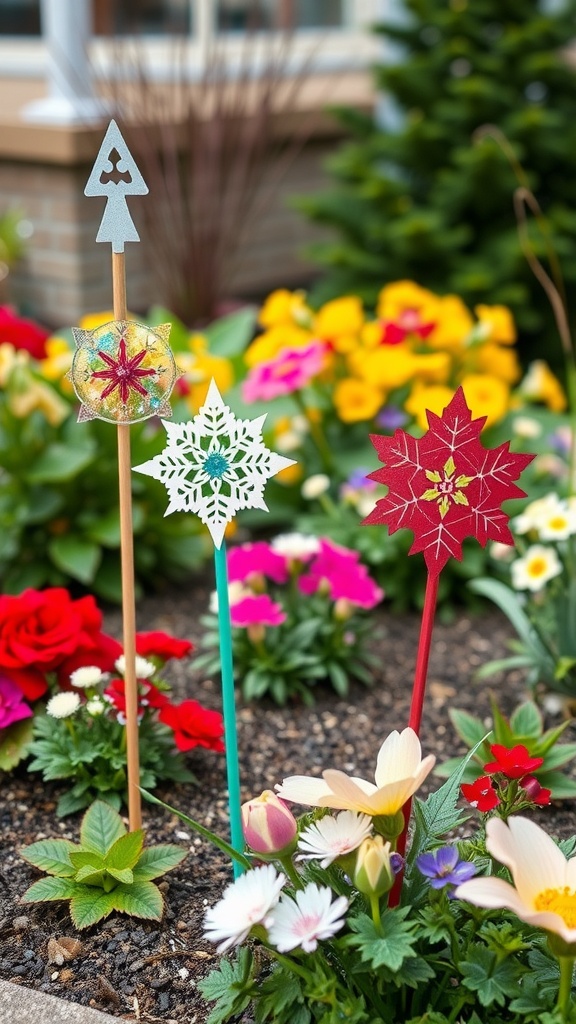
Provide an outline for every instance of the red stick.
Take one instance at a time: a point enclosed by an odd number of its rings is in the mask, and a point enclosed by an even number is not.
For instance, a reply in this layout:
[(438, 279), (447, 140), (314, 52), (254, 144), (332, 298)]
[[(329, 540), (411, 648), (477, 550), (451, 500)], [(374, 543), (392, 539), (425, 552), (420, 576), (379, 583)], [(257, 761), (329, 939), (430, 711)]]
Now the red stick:
[[(408, 725), (419, 735), (423, 709), (428, 667), (438, 591), (439, 574), (432, 575), (428, 573), (417, 654), (410, 712)], [(405, 822), (404, 829), (398, 839), (397, 852), (404, 856), (406, 847), (412, 800), (410, 799), (404, 806), (403, 810)], [(397, 876), (389, 897), (389, 906), (393, 907), (398, 905), (401, 891), (403, 876), (402, 872)]]

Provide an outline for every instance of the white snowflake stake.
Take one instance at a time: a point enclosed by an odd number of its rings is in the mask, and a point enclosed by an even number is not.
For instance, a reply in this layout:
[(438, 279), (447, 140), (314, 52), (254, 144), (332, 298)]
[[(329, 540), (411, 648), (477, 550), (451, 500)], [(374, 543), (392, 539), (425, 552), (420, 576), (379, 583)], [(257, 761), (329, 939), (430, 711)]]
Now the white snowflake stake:
[[(134, 469), (161, 481), (168, 491), (169, 503), (165, 515), (177, 511), (194, 512), (208, 528), (214, 542), (224, 720), (231, 837), (232, 846), (240, 853), (244, 847), (242, 827), (231, 629), (224, 534), (227, 525), (242, 508), (258, 508), (268, 511), (264, 496), (265, 482), (295, 461), (272, 452), (264, 444), (262, 433), (265, 415), (253, 420), (238, 420), (223, 400), (213, 379), (204, 404), (192, 421), (177, 424), (164, 421), (169, 443), (159, 455)], [(235, 861), (233, 873), (238, 874), (238, 865)]]
[(221, 548), (226, 526), (240, 509), (257, 508), (268, 511), (264, 498), (264, 488), (267, 480), (295, 462), (269, 450), (261, 439), (265, 415), (253, 420), (238, 419), (224, 402), (213, 379), (203, 406), (193, 420), (185, 423), (163, 422), (168, 435), (168, 445), (158, 456), (134, 469), (139, 472), (154, 477), (163, 483), (168, 493), (169, 503), (165, 516), (175, 511), (195, 512), (209, 529), (216, 548)]

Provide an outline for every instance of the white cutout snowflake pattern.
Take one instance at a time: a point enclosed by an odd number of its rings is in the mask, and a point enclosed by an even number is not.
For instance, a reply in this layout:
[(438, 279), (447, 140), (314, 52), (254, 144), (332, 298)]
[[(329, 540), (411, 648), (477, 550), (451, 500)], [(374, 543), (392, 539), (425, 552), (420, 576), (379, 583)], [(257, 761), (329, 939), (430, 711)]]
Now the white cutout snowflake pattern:
[(216, 548), (221, 547), (226, 526), (242, 508), (257, 508), (268, 511), (264, 498), (264, 488), (267, 480), (295, 462), (269, 450), (264, 443), (261, 433), (266, 415), (253, 420), (237, 419), (229, 407), (225, 405), (214, 380), (212, 380), (204, 404), (193, 420), (183, 423), (163, 422), (168, 436), (168, 444), (158, 456), (138, 466), (134, 470), (159, 480), (166, 488), (170, 500), (165, 515), (177, 511), (194, 512), (209, 529)]

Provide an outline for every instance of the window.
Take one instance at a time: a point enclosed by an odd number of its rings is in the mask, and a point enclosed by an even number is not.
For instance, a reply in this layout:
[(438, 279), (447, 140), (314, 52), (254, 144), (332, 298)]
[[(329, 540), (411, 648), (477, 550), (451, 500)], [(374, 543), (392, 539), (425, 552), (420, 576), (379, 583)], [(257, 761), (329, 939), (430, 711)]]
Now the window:
[(254, 29), (309, 27), (337, 27), (343, 24), (343, 0), (218, 0), (217, 9), (217, 24), (219, 29), (224, 31)]
[(40, 0), (0, 0), (0, 35), (15, 36), (37, 36), (40, 32)]
[(189, 0), (93, 0), (94, 31), (96, 35), (155, 34), (189, 34), (191, 30), (191, 13), (192, 5)]

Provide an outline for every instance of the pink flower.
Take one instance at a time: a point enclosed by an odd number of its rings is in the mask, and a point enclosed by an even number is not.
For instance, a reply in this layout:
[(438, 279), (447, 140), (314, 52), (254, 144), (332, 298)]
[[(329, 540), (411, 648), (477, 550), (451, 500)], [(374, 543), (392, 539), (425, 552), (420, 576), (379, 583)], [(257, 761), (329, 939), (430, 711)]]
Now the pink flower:
[(0, 729), (6, 728), (15, 722), (32, 716), (32, 709), (24, 702), (22, 690), (6, 676), (0, 675)]
[(267, 401), (282, 395), (289, 394), (302, 388), (324, 368), (328, 347), (324, 342), (314, 341), (305, 346), (283, 348), (274, 359), (256, 366), (251, 370), (243, 384), (242, 393), (244, 401), (251, 403), (257, 401)]
[(303, 593), (310, 594), (316, 593), (321, 587), (326, 587), (333, 601), (343, 600), (355, 605), (369, 609), (378, 604), (384, 596), (383, 592), (369, 575), (365, 566), (359, 562), (359, 553), (342, 547), (327, 539), (321, 539), (320, 544), (320, 551), (310, 564), (308, 571), (299, 578), (299, 587)]
[(247, 845), (254, 852), (262, 854), (287, 853), (293, 851), (298, 832), (296, 820), (284, 802), (272, 790), (265, 790), (260, 796), (241, 805), (243, 835)]
[(287, 582), (288, 572), (286, 559), (274, 551), (268, 543), (260, 541), (261, 542), (249, 543), (230, 549), (227, 555), (228, 577), (230, 582), (250, 582), (251, 577), (262, 576), (270, 579), (279, 584)]
[(240, 627), (249, 627), (253, 625), (270, 626), (280, 625), (286, 620), (286, 616), (280, 604), (276, 603), (266, 594), (252, 595), (243, 598), (231, 607), (231, 621), (233, 626)]

